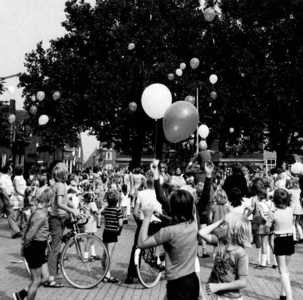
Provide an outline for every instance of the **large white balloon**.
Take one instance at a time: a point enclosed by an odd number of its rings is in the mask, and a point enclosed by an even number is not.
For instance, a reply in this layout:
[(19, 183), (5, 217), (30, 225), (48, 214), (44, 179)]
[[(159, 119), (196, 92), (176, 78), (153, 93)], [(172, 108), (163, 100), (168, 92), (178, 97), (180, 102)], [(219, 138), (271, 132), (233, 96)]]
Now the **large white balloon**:
[(182, 76), (183, 72), (181, 69), (177, 69), (176, 72), (176, 73), (178, 76)]
[(50, 118), (46, 115), (41, 115), (39, 118), (38, 123), (39, 121), (39, 125), (44, 125), (48, 123), (49, 119)]
[(213, 84), (215, 84), (216, 83), (218, 79), (217, 75), (213, 74), (209, 77), (210, 82)]
[(204, 125), (201, 125), (198, 129), (198, 134), (199, 134), (201, 138), (206, 139), (209, 134), (209, 130), (208, 126), (203, 124)]
[(15, 91), (15, 88), (13, 86), (9, 86), (8, 89), (9, 93), (12, 95), (14, 95)]
[(141, 98), (142, 106), (144, 110), (148, 116), (154, 119), (160, 119), (164, 117), (165, 112), (172, 103), (172, 96), (170, 91), (165, 85), (157, 83), (156, 83), (147, 87), (144, 91)]
[(298, 162), (294, 163), (291, 167), (291, 172), (295, 174), (298, 174), (303, 173), (303, 164), (301, 162)]

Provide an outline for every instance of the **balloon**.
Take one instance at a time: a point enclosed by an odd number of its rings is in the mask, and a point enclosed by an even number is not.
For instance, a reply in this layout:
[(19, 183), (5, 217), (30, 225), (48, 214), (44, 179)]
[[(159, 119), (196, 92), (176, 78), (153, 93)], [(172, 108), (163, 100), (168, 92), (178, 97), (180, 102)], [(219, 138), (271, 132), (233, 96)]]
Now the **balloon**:
[(48, 123), (49, 119), (50, 118), (46, 115), (41, 115), (39, 118), (38, 123), (39, 121), (39, 125), (44, 125)]
[(177, 69), (176, 72), (176, 73), (178, 76), (182, 76), (183, 72), (181, 69)]
[(204, 12), (204, 17), (207, 21), (212, 22), (214, 19), (216, 15), (216, 13), (214, 9), (212, 8), (207, 8)]
[(181, 63), (180, 65), (180, 69), (183, 70), (186, 68), (186, 64), (185, 63)]
[(190, 65), (192, 69), (196, 69), (199, 65), (200, 63), (199, 59), (195, 58), (192, 58), (190, 62)]
[(37, 106), (34, 105), (30, 107), (30, 113), (34, 115), (35, 114), (37, 113)]
[(200, 141), (199, 145), (199, 149), (202, 150), (206, 150), (207, 149), (207, 145), (206, 141), (202, 140), (203, 141)]
[(303, 172), (303, 164), (301, 162), (297, 162), (293, 164), (292, 164), (291, 168), (291, 172), (295, 174), (299, 174)]
[(45, 98), (45, 93), (43, 91), (39, 91), (37, 94), (37, 98), (40, 102), (41, 101)]
[(234, 128), (230, 128), (229, 130), (231, 134), (232, 133), (234, 132)]
[(194, 97), (189, 95), (189, 96), (186, 97), (185, 100), (186, 101), (194, 105), (195, 103), (195, 98)]
[(57, 91), (53, 93), (52, 97), (54, 101), (58, 100), (60, 97), (61, 96), (59, 91)]
[(216, 83), (218, 79), (217, 75), (213, 74), (209, 77), (209, 81), (213, 84), (215, 84)]
[(209, 130), (208, 126), (203, 124), (204, 125), (199, 126), (198, 131), (198, 135), (199, 133), (200, 137), (206, 139), (209, 134)]
[(217, 97), (217, 93), (214, 91), (213, 90), (210, 94), (211, 98), (215, 100)]
[(129, 105), (129, 109), (133, 112), (137, 110), (137, 104), (135, 102), (131, 102)]
[(130, 43), (128, 46), (128, 50), (133, 50), (135, 48), (135, 44), (134, 43)]
[(14, 95), (15, 91), (15, 88), (13, 86), (9, 86), (8, 89), (9, 93), (12, 95)]
[(13, 114), (12, 114), (8, 116), (8, 120), (10, 124), (11, 122), (11, 124), (15, 122), (16, 118), (17, 117)]
[(169, 75), (168, 73), (168, 79), (170, 80), (174, 80), (174, 74), (170, 73)]
[(191, 104), (185, 101), (177, 101), (170, 106), (166, 111), (163, 118), (163, 127), (165, 136), (168, 141), (172, 143), (176, 143), (186, 139), (195, 131), (198, 125), (199, 119), (199, 114), (197, 109)]
[(154, 119), (161, 119), (164, 115), (165, 112), (171, 104), (172, 102), (172, 96), (170, 91), (165, 85), (157, 83), (156, 83), (147, 87), (144, 91), (141, 98), (142, 106), (144, 110), (148, 116)]

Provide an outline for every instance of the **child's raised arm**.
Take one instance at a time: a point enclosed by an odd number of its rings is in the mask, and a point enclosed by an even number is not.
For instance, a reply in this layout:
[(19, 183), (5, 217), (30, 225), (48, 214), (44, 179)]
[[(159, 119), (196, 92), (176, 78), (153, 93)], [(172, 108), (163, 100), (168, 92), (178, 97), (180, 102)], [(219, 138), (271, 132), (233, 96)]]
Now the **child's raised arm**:
[(224, 220), (225, 219), (222, 219), (204, 228), (200, 229), (198, 233), (200, 237), (204, 240), (209, 243), (212, 243), (212, 237), (211, 232), (215, 229), (219, 227), (219, 226), (223, 224)]

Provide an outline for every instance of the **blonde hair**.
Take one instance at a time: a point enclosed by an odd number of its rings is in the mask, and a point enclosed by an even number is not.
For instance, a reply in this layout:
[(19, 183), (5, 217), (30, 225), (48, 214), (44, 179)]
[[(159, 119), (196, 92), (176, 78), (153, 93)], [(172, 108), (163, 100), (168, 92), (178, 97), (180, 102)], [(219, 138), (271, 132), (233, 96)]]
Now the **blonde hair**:
[(62, 163), (58, 163), (53, 169), (52, 171), (52, 175), (53, 179), (57, 182), (65, 182), (66, 178), (67, 174), (68, 176), (68, 171), (66, 166)]
[(224, 218), (224, 219), (228, 225), (228, 227), (229, 235), (231, 239), (231, 243), (234, 245), (238, 245), (244, 248), (247, 247), (251, 247), (250, 240), (249, 220), (248, 219), (246, 215), (241, 214), (233, 212), (229, 212), (231, 213), (226, 214)]
[(49, 188), (42, 188), (42, 190), (37, 192), (35, 199), (37, 203), (45, 203), (46, 206), (51, 205), (55, 196), (55, 194), (52, 188), (48, 187)]

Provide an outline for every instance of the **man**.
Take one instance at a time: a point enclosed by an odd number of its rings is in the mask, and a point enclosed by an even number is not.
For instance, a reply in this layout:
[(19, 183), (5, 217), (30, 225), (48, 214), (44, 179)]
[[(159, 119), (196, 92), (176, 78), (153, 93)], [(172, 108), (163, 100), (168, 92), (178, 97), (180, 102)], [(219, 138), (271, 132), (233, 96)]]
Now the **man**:
[(13, 240), (15, 238), (21, 237), (21, 233), (17, 224), (14, 213), (13, 208), (10, 202), (10, 198), (11, 198), (14, 190), (12, 181), (9, 175), (8, 176), (9, 169), (8, 165), (2, 168), (2, 175), (0, 178), (0, 214), (5, 213), (7, 217), (8, 222), (11, 232)]

